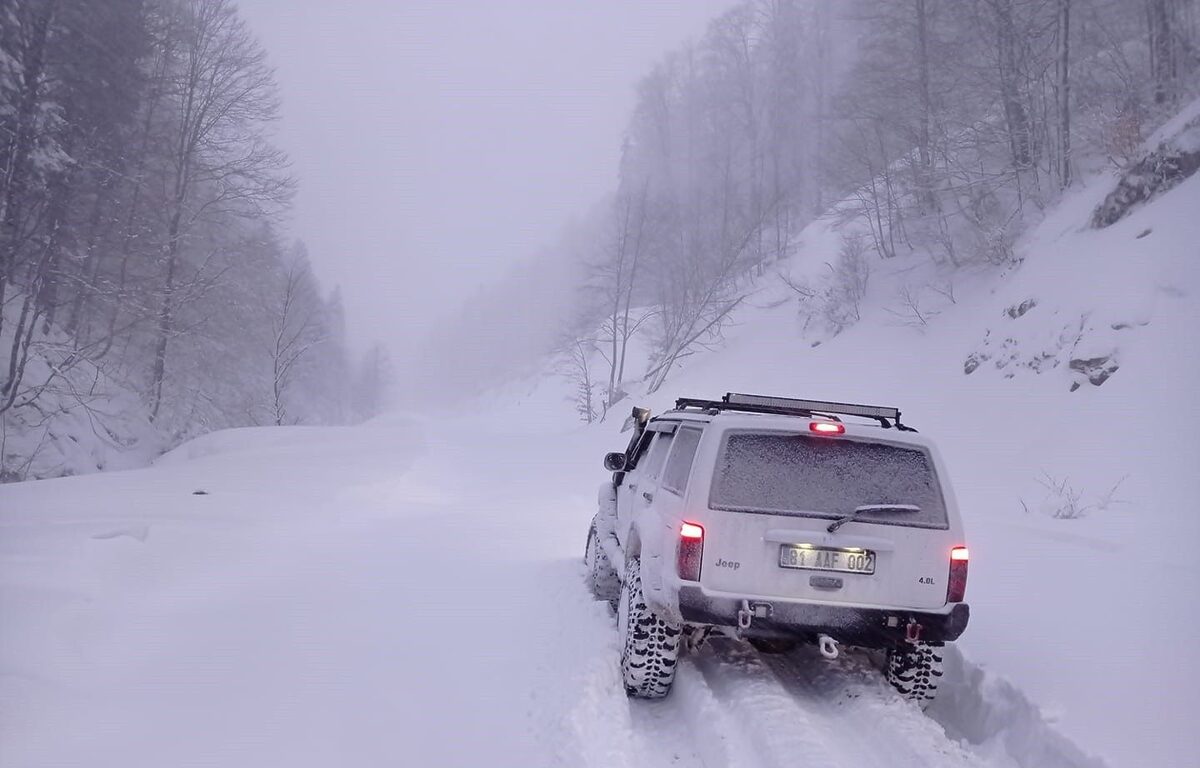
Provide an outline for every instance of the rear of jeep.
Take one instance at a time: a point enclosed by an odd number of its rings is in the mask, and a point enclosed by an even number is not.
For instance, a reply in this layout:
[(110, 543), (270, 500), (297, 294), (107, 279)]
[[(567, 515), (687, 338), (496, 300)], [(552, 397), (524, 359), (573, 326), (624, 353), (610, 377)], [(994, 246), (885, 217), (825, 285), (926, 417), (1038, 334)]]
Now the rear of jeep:
[[(708, 413), (677, 520), (676, 556), (663, 578), (678, 599), (661, 610), (679, 624), (681, 634), (696, 643), (715, 631), (745, 637), (764, 650), (784, 649), (798, 642), (816, 642), (825, 656), (836, 657), (840, 644), (886, 650), (889, 679), (904, 695), (922, 702), (932, 699), (940, 673), (941, 645), (961, 636), (969, 619), (965, 596), (967, 554), (957, 509), (934, 445), (901, 424), (895, 409), (729, 394), (721, 401), (679, 400), (676, 412)], [(850, 423), (843, 416), (860, 416), (866, 423)]]

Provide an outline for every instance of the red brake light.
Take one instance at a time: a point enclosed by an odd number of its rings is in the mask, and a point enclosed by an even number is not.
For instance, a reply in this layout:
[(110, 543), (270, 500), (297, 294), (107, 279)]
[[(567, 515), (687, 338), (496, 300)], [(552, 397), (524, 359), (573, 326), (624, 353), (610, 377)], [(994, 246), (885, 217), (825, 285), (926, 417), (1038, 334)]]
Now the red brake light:
[(702, 561), (704, 530), (700, 525), (684, 521), (680, 529), (680, 537), (677, 547), (677, 573), (682, 580), (691, 581), (699, 581)]
[(809, 425), (810, 431), (819, 434), (827, 434), (831, 435), (840, 434), (844, 434), (845, 430), (845, 426), (839, 422), (821, 421), (812, 421)]
[(947, 593), (947, 602), (952, 603), (964, 601), (968, 570), (969, 551), (967, 547), (959, 546), (952, 549), (950, 556), (950, 563)]

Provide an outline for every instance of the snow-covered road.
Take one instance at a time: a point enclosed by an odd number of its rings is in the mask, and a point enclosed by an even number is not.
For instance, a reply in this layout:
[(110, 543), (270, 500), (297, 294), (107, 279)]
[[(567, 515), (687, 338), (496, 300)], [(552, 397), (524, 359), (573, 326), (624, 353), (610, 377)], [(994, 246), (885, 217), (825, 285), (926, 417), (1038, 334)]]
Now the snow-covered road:
[[(765, 657), (741, 642), (718, 641), (683, 663), (673, 696), (661, 703), (629, 702), (620, 688), (613, 617), (583, 589), (578, 553), (593, 506), (595, 436), (558, 437), (552, 451), (535, 450), (548, 438), (486, 427), (395, 419), (353, 429), (242, 430), (211, 435), (181, 449), (147, 470), (7, 486), (0, 489), (0, 760), (4, 768), (35, 766), (515, 766), (698, 766), (887, 765), (893, 768), (984, 765), (1080, 768), (1091, 763), (1058, 739), (1016, 695), (1001, 714), (963, 683), (950, 685), (947, 704), (931, 718), (895, 695), (861, 654), (831, 664), (808, 652)], [(1015, 722), (1026, 753), (1003, 748), (1003, 732)]]

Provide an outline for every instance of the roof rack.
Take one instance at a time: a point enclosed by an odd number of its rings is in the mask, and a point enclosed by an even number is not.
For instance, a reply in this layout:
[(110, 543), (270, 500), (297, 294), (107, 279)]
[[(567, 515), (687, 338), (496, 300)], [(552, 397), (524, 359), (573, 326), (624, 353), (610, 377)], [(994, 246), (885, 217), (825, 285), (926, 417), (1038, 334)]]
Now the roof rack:
[(825, 416), (838, 420), (839, 415), (863, 417), (875, 420), (883, 427), (915, 432), (916, 430), (900, 422), (901, 413), (897, 408), (869, 405), (863, 405), (737, 393), (728, 393), (719, 401), (691, 398), (678, 398), (674, 408), (681, 410), (691, 407), (713, 412), (732, 411), (808, 417)]

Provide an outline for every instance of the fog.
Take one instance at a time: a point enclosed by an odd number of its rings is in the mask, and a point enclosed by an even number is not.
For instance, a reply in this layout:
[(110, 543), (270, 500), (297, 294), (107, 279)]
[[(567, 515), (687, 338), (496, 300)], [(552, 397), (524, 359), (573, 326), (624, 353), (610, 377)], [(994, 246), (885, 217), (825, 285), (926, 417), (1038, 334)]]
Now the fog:
[[(1198, 26), (1195, 0), (1155, 0), (1154, 15), (1121, 0), (1093, 0), (1072, 20), (1071, 2), (920, 2), (905, 0), (689, 0), (685, 2), (288, 2), (284, 0), (13, 0), (0, 25), (0, 213), (0, 421), (19, 460), (41, 451), (49, 418), (90, 430), (92, 401), (107, 397), (113, 435), (145, 434), (148, 453), (227, 426), (363, 422), (395, 405), (395, 393), (479, 394), (513, 379), (564, 390), (585, 421), (600, 420), (629, 394), (657, 392), (701, 353), (719, 349), (752, 305), (790, 302), (804, 332), (833, 337), (863, 321), (862, 306), (900, 257), (922, 255), (941, 296), (954, 271), (1020, 263), (1023, 239), (1066, 193), (1097, 172), (1136, 167), (1142, 147), (1194, 94)], [(897, 322), (924, 325), (922, 286), (901, 286)], [(1097, 227), (1125, 214), (1121, 204), (1095, 217)]]
[(706, 24), (731, 3), (727, 0), (682, 0), (648, 3), (641, 0), (411, 2), (364, 0), (351, 4), (263, 0), (245, 0), (238, 5), (275, 67), (283, 104), (277, 142), (289, 153), (300, 184), (287, 231), (307, 243), (316, 272), (326, 286), (340, 285), (348, 310), (349, 339), (360, 347), (376, 339), (386, 343), (402, 366), (434, 327), (456, 314), (468, 297), (551, 245), (566, 221), (582, 213), (615, 185), (616, 162), (638, 79), (671, 48), (702, 33)]

